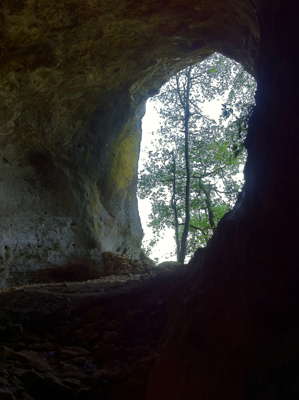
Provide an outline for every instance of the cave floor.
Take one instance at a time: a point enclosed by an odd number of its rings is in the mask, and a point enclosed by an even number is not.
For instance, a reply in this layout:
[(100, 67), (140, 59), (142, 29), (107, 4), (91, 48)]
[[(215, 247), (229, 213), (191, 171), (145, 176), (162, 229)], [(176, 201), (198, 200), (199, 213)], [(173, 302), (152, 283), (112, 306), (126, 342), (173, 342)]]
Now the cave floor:
[(144, 398), (149, 372), (158, 355), (171, 304), (172, 295), (181, 283), (186, 271), (183, 267), (171, 270), (158, 270), (145, 274), (112, 275), (99, 279), (82, 282), (68, 282), (26, 286), (4, 290), (0, 294), (0, 365), (2, 373), (0, 377), (0, 399), (52, 400), (54, 395), (66, 399), (114, 399), (118, 398), (135, 400)]

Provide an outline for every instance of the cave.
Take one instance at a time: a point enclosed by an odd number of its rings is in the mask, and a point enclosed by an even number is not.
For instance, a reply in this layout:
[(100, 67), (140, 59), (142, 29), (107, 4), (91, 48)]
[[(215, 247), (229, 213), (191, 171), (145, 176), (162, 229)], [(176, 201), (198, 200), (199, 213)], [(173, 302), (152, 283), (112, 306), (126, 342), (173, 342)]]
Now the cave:
[[(178, 0), (133, 2), (124, 0), (114, 3), (107, 0), (19, 1), (3, 0), (1, 7), (0, 45), (1, 59), (0, 111), (1, 257), (0, 362), (3, 372), (0, 382), (0, 397), (11, 399), (45, 399), (61, 395), (68, 399), (122, 398), (155, 400), (164, 399), (297, 399), (299, 394), (298, 312), (297, 232), (298, 226), (297, 162), (298, 158), (297, 111), (298, 59), (297, 53), (296, 2), (256, 0), (224, 1)], [(216, 50), (241, 63), (257, 79), (256, 107), (250, 121), (246, 145), (248, 153), (243, 192), (233, 210), (223, 218), (203, 255), (195, 253), (188, 268), (158, 274), (149, 279), (135, 280), (126, 285), (116, 278), (113, 284), (99, 287), (97, 282), (29, 285), (31, 272), (80, 259), (101, 264), (105, 253), (114, 253), (140, 260), (141, 230), (136, 201), (137, 163), (145, 101), (175, 72), (194, 61), (198, 62)]]

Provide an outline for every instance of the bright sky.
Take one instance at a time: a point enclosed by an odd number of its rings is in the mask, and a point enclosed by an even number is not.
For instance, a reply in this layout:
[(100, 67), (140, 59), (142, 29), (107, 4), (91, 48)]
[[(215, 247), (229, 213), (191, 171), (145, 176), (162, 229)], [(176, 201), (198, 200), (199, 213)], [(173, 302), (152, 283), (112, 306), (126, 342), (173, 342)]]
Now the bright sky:
[[(155, 103), (153, 100), (149, 99), (146, 104), (146, 112), (142, 122), (142, 137), (139, 164), (139, 169), (142, 169), (147, 157), (147, 153), (152, 147), (152, 141), (154, 136), (154, 132), (159, 128), (159, 116), (155, 108)], [(165, 229), (164, 234), (161, 235), (161, 240), (152, 248), (151, 258), (159, 260), (158, 262), (173, 260), (174, 261), (176, 260), (175, 253), (175, 243), (172, 229)], [(139, 205), (139, 212), (144, 233), (144, 237), (143, 242), (145, 247), (152, 237), (152, 229), (147, 226), (149, 219), (149, 215), (151, 211), (151, 204), (149, 200), (145, 199), (138, 199)]]
[[(153, 149), (151, 144), (154, 137), (154, 133), (159, 127), (159, 115), (155, 108), (155, 104), (154, 100), (148, 99), (146, 106), (146, 112), (142, 122), (142, 138), (139, 165), (139, 170), (141, 170), (146, 160), (148, 150)], [(161, 239), (152, 250), (151, 257), (152, 259), (156, 259), (160, 262), (167, 261), (176, 261), (174, 233), (172, 229), (165, 229), (164, 233), (161, 234)], [(149, 215), (151, 211), (151, 205), (149, 200), (145, 199), (138, 199), (139, 205), (139, 211), (144, 233), (144, 238), (143, 242), (146, 248), (146, 243), (149, 242), (152, 236), (152, 229), (147, 226), (149, 219)], [(216, 119), (219, 117), (223, 100), (219, 99), (212, 102), (207, 102), (202, 107), (209, 117)]]

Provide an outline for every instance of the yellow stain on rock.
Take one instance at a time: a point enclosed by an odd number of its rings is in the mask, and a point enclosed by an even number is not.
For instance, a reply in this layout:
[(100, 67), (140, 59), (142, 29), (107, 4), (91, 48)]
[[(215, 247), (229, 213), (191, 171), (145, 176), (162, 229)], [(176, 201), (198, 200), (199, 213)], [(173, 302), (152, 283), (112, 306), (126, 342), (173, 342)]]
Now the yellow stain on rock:
[(115, 185), (117, 190), (121, 190), (127, 187), (135, 175), (136, 171), (137, 155), (137, 146), (138, 134), (130, 134), (130, 135), (121, 140), (116, 147), (115, 151), (115, 155), (112, 166), (111, 173), (111, 185)]

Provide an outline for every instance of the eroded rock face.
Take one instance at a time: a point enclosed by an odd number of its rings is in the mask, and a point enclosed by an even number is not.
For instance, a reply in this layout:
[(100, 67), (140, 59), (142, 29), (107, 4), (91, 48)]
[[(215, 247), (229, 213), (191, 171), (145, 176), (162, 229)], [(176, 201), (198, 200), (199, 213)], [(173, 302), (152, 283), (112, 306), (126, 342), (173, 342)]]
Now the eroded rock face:
[(18, 1), (4, 0), (1, 5), (0, 24), (0, 48), (1, 56), (0, 79), (0, 128), (1, 194), (0, 217), (2, 281), (26, 280), (26, 270), (52, 264), (60, 264), (69, 259), (84, 256), (99, 262), (101, 251), (112, 251), (138, 257), (142, 232), (137, 210), (136, 191), (136, 175), (141, 128), (140, 121), (144, 111), (144, 101), (175, 71), (193, 61), (198, 61), (216, 49), (241, 61), (252, 71), (257, 47), (258, 33), (254, 8), (250, 1), (217, 0), (212, 2), (195, 0), (169, 0), (165, 2), (147, 0), (138, 3), (126, 0), (116, 2), (95, 0), (33, 1)]

